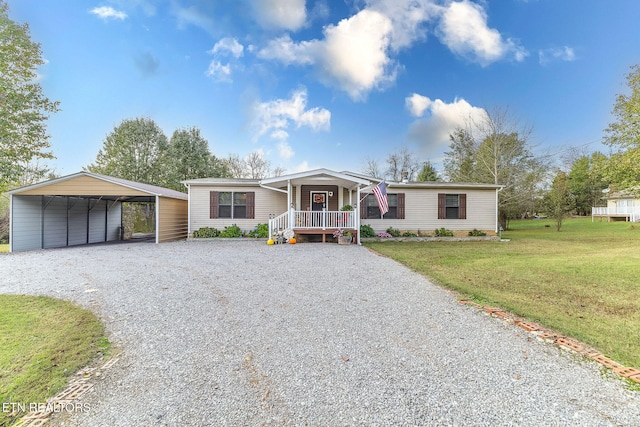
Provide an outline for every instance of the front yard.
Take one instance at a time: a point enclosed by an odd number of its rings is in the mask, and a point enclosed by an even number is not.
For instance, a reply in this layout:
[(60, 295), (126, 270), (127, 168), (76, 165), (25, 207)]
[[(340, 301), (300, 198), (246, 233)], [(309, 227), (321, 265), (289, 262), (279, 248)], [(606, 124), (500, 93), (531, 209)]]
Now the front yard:
[(567, 220), (561, 231), (556, 232), (551, 221), (535, 220), (513, 221), (510, 230), (503, 234), (510, 242), (438, 242), (420, 243), (394, 242), (366, 243), (368, 247), (392, 258), (429, 277), (438, 283), (485, 304), (497, 306), (586, 343), (608, 356), (626, 365), (640, 368), (640, 284), (637, 279), (640, 275), (640, 224), (593, 222), (589, 218)]

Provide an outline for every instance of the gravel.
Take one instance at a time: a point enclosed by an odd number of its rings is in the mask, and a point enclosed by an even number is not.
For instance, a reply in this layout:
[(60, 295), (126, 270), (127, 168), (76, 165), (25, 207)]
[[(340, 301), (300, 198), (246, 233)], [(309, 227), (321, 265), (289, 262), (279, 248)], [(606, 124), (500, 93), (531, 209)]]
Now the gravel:
[(625, 382), (605, 372), (601, 366), (540, 341), (519, 328), (456, 302), (455, 295), (395, 262), (356, 245), (308, 244), (267, 246), (264, 242), (243, 240), (186, 241), (156, 245), (151, 243), (100, 245), (0, 255), (0, 293), (44, 294), (72, 300), (98, 314), (105, 322), (110, 338), (121, 351), (118, 361), (96, 381), (92, 391), (79, 399), (90, 409), (54, 419), (54, 425), (93, 426), (199, 426), (308, 425), (313, 426), (462, 425), (485, 426), (623, 426), (640, 425), (640, 392), (631, 391)]

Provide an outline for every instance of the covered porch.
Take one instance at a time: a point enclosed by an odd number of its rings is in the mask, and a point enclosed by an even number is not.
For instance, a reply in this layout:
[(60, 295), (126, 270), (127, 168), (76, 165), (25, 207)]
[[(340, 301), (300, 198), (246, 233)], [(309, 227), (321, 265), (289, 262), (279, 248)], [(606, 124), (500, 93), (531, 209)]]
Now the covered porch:
[(350, 231), (354, 237), (354, 243), (360, 243), (359, 231), (360, 227), (360, 220), (359, 209), (362, 190), (371, 187), (372, 183), (365, 179), (354, 176), (322, 169), (316, 170), (262, 180), (259, 186), (275, 191), (286, 193), (288, 209), (280, 214), (269, 217), (269, 235), (272, 236), (286, 230), (292, 230), (297, 235), (317, 235), (322, 237), (322, 242), (327, 242), (327, 236), (331, 237), (336, 230)]

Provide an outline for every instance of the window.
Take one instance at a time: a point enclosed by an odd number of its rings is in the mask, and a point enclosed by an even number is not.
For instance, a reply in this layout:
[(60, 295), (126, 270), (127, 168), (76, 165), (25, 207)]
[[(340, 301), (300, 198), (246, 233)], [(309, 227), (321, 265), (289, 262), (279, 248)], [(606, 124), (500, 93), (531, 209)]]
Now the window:
[(247, 218), (252, 219), (255, 215), (255, 192), (224, 192), (210, 191), (210, 218), (232, 218), (236, 219)]
[[(383, 217), (383, 219), (404, 219), (404, 193), (391, 194), (387, 194), (389, 210)], [(380, 209), (377, 200), (373, 194), (368, 194), (362, 204), (363, 212), (361, 212), (361, 218), (366, 219), (380, 219)]]
[(438, 219), (466, 219), (466, 194), (450, 194), (438, 193)]

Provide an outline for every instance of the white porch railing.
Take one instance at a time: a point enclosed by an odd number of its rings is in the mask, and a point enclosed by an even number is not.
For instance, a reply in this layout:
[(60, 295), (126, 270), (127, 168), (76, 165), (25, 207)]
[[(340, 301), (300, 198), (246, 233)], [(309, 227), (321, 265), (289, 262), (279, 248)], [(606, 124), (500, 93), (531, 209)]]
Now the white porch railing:
[(640, 221), (640, 207), (635, 206), (628, 206), (626, 207), (623, 206), (619, 207), (592, 207), (592, 217), (597, 216), (628, 216), (630, 222), (636, 222)]
[(356, 211), (301, 211), (291, 210), (269, 220), (269, 235), (272, 236), (274, 232), (288, 228), (297, 229), (324, 229), (345, 228), (356, 229)]

